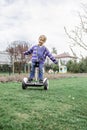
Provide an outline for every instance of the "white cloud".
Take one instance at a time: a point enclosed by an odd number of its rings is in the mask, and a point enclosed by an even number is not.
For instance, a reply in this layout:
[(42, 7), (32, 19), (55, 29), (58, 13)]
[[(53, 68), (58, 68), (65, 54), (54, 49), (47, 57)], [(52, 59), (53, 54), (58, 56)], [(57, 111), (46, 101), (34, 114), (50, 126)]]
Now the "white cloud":
[(9, 42), (13, 40), (26, 40), (37, 41), (40, 34), (46, 34), (48, 39), (46, 44), (49, 48), (56, 47), (59, 53), (60, 52), (67, 51), (69, 50), (68, 43), (68, 39), (64, 31), (64, 26), (66, 26), (71, 29), (72, 28), (73, 28), (76, 23), (77, 25), (79, 18), (78, 20), (77, 12), (80, 8), (80, 4), (82, 1), (82, 3), (86, 1), (87, 0), (72, 0), (74, 1), (66, 0), (51, 0), (53, 1), (47, 0), (48, 1), (40, 0), (17, 0), (1, 0), (0, 3), (0, 43), (5, 43), (5, 45), (1, 44), (2, 46), (1, 50), (2, 49), (5, 49), (6, 42)]

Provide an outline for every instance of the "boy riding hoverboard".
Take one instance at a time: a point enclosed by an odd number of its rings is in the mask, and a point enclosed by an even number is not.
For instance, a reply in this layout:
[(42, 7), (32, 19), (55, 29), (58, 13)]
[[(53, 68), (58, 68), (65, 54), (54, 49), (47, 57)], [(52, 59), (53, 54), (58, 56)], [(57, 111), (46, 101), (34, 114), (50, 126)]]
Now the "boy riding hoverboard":
[(33, 46), (27, 51), (24, 52), (24, 55), (27, 55), (32, 54), (32, 61), (30, 74), (28, 78), (28, 82), (31, 83), (32, 82), (34, 77), (35, 77), (35, 67), (38, 67), (38, 75), (39, 83), (42, 84), (43, 84), (43, 69), (45, 60), (47, 56), (56, 64), (58, 64), (58, 62), (49, 51), (44, 45), (44, 43), (45, 43), (47, 39), (45, 35), (40, 35), (38, 42), (38, 44)]

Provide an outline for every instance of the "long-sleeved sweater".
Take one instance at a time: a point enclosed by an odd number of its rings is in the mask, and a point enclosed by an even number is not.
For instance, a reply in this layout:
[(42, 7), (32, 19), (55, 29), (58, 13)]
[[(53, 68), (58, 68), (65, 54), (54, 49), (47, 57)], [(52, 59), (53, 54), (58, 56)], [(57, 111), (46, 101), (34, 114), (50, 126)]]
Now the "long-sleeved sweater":
[(39, 62), (44, 64), (45, 60), (47, 56), (56, 64), (58, 63), (54, 56), (53, 56), (45, 46), (41, 46), (35, 45), (33, 46), (32, 46), (29, 50), (24, 52), (24, 55), (32, 54), (32, 62)]

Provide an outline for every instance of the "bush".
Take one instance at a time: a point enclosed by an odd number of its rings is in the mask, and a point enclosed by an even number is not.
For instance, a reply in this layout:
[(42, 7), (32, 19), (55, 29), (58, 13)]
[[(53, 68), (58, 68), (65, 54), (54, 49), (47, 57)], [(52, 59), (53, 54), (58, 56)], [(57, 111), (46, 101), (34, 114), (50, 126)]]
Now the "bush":
[(44, 65), (45, 69), (46, 73), (47, 72), (51, 69), (52, 69), (51, 65), (47, 64), (45, 64), (45, 67)]
[(58, 65), (54, 64), (45, 64), (45, 70), (47, 73), (50, 69), (54, 71), (54, 72), (59, 71), (59, 69)]
[(0, 72), (2, 73), (6, 72), (7, 74), (10, 70), (10, 73), (12, 71), (12, 67), (8, 66), (10, 65), (4, 64), (6, 65), (0, 65)]
[(82, 58), (80, 62), (73, 61), (69, 61), (67, 64), (67, 68), (68, 72), (79, 73), (87, 73), (87, 56), (86, 58)]
[(54, 72), (59, 71), (59, 69), (58, 65), (54, 64), (52, 64), (52, 69)]

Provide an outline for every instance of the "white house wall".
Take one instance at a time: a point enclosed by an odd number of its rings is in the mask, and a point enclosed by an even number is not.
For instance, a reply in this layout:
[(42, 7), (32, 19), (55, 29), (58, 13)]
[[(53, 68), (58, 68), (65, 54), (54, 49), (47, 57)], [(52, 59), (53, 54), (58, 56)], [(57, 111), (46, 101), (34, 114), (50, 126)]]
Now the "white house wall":
[(6, 52), (0, 52), (0, 64), (10, 64), (11, 62), (11, 60), (9, 54)]

